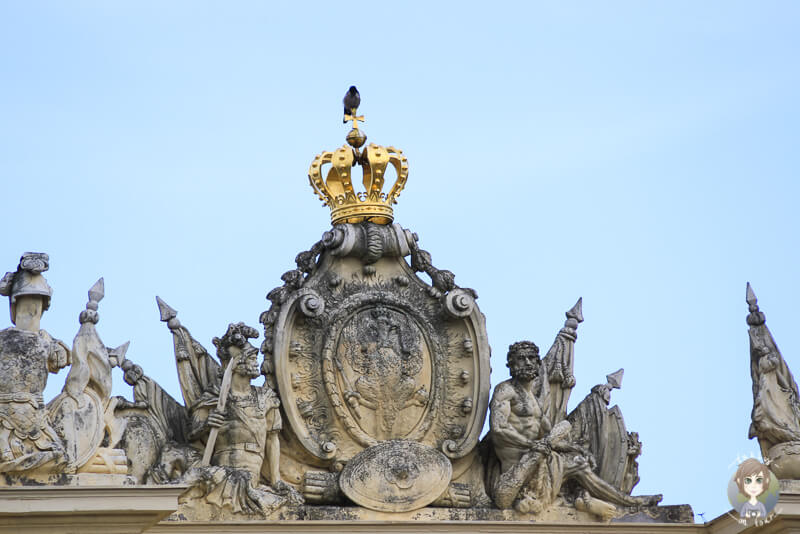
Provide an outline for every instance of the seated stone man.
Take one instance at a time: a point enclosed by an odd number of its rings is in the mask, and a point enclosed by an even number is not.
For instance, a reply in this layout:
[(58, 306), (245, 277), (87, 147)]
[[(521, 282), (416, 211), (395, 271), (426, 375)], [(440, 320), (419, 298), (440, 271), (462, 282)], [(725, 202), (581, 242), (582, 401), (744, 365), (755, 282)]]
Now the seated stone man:
[(506, 361), (512, 377), (496, 386), (490, 405), (491, 440), (499, 465), (488, 465), (487, 486), (499, 508), (513, 508), (522, 513), (539, 513), (551, 505), (570, 479), (577, 490), (571, 498), (577, 507), (608, 518), (615, 512), (616, 506), (638, 506), (658, 503), (660, 496), (633, 497), (620, 492), (593, 472), (594, 460), (590, 453), (578, 445), (570, 442), (570, 425), (568, 421), (552, 421), (549, 411), (549, 383), (540, 361), (538, 347), (531, 342), (523, 341), (510, 346)]
[(48, 372), (54, 373), (69, 364), (70, 352), (63, 342), (54, 339), (44, 330), (40, 329), (40, 322), (43, 312), (49, 308), (52, 291), (41, 273), (49, 267), (47, 254), (25, 253), (16, 272), (6, 274), (0, 281), (0, 295), (9, 296), (11, 320), (15, 326), (0, 331), (0, 473), (70, 473), (75, 471), (65, 452), (62, 442), (50, 424), (42, 395), (46, 385)]

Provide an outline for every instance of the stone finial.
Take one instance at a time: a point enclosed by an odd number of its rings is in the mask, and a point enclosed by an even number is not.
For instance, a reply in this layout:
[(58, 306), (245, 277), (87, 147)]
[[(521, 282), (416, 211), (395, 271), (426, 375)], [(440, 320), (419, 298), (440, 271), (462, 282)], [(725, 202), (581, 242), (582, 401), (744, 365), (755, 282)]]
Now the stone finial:
[(99, 315), (97, 312), (99, 306), (99, 302), (104, 298), (104, 280), (102, 277), (88, 290), (88, 301), (86, 305), (86, 309), (80, 312), (79, 319), (80, 324), (84, 324), (90, 322), (93, 324), (97, 324), (99, 320)]
[(167, 322), (167, 326), (172, 330), (179, 328), (181, 325), (177, 317), (177, 311), (164, 302), (160, 297), (156, 296), (156, 299), (160, 315), (160, 321)]
[(760, 312), (756, 296), (749, 281), (746, 286), (746, 302), (749, 308), (749, 313), (746, 320), (747, 324), (751, 326), (757, 326), (765, 324), (765, 316), (763, 312)]
[[(577, 328), (578, 324), (583, 322), (584, 318), (582, 312), (582, 297), (580, 297), (576, 303), (571, 309), (566, 312), (567, 321), (564, 326), (569, 326), (573, 328)], [(574, 321), (575, 325), (569, 324), (570, 320)]]
[(121, 367), (126, 360), (126, 354), (130, 344), (130, 341), (128, 341), (123, 344), (115, 348), (107, 347), (109, 357), (109, 361), (113, 367)]
[(613, 389), (620, 389), (622, 384), (622, 380), (624, 372), (624, 368), (620, 368), (619, 370), (606, 376), (607, 380), (607, 386)]

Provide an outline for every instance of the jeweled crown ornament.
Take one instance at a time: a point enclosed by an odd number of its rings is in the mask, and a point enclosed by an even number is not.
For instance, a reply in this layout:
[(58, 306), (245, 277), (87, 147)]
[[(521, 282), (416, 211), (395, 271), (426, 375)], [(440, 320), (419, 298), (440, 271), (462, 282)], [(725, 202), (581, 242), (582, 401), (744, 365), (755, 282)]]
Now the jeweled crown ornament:
[[(408, 174), (407, 158), (395, 147), (383, 147), (371, 143), (361, 150), (367, 138), (363, 131), (358, 128), (358, 122), (364, 122), (364, 116), (356, 113), (361, 100), (355, 86), (351, 86), (344, 98), (345, 111), (344, 122), (352, 121), (352, 128), (346, 138), (347, 144), (331, 152), (323, 152), (314, 159), (309, 170), (309, 180), (312, 187), (325, 205), (331, 207), (331, 224), (353, 223), (368, 221), (378, 224), (390, 224), (393, 220), (393, 212), (392, 205), (396, 203), (396, 198), (405, 186)], [(355, 191), (352, 179), (352, 170), (356, 165), (362, 166), (364, 191)], [(386, 168), (391, 164), (395, 169), (397, 178), (388, 193), (384, 192)], [(328, 168), (326, 177), (323, 181), (323, 167)]]

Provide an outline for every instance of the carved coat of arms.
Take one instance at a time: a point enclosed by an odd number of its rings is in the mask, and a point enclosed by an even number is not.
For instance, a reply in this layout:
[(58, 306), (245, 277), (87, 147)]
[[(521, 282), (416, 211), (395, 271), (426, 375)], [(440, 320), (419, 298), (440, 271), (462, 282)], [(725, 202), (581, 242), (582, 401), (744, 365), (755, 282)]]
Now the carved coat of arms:
[[(388, 440), (410, 440), (435, 450), (452, 460), (464, 457), (475, 449), (488, 409), (489, 352), (483, 316), (476, 306), (474, 291), (455, 287), (452, 273), (433, 268), (428, 253), (418, 248), (415, 235), (397, 225), (378, 225), (367, 222), (334, 226), (299, 262), (300, 269), (284, 274), (285, 285), (269, 293), (274, 306), (261, 316), (266, 332), (263, 351), (273, 357), (275, 377), (289, 428), (284, 434), (300, 445), (297, 463), (335, 470), (366, 449)], [(427, 273), (433, 284), (425, 283), (415, 272)], [(293, 287), (294, 281), (305, 277), (302, 287)]]

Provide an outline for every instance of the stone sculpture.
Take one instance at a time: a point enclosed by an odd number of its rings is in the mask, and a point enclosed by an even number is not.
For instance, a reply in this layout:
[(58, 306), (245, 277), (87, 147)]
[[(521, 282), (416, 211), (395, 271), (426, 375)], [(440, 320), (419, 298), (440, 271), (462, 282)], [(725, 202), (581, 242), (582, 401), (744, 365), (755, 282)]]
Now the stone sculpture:
[[(84, 473), (123, 475), (127, 473), (127, 460), (122, 450), (113, 448), (113, 439), (106, 448), (100, 446), (117, 423), (114, 418), (116, 400), (111, 398), (111, 357), (123, 357), (128, 344), (110, 350), (101, 342), (94, 325), (99, 321), (98, 304), (104, 295), (103, 280), (99, 280), (89, 291), (89, 302), (78, 318), (81, 325), (71, 349), (39, 327), (42, 313), (49, 308), (52, 292), (42, 273), (49, 269), (49, 256), (42, 253), (24, 253), (16, 271), (7, 273), (0, 282), (0, 294), (9, 296), (12, 327), (0, 332), (0, 465), (0, 472), (22, 475), (26, 478), (59, 473)], [(70, 368), (63, 391), (46, 406), (42, 397), (48, 372), (56, 372), (69, 364)], [(5, 484), (15, 484), (14, 477), (5, 477)]]
[[(268, 384), (260, 387), (251, 385), (251, 380), (261, 375), (257, 349), (247, 341), (259, 336), (256, 330), (241, 323), (229, 325), (224, 337), (213, 340), (219, 358), (225, 370), (215, 405), (209, 412), (202, 428), (193, 433), (208, 432), (203, 460), (187, 472), (182, 481), (191, 487), (184, 499), (202, 498), (206, 503), (222, 507), (230, 507), (233, 511), (267, 515), (287, 503), (302, 504), (301, 496), (281, 480), (279, 470), (280, 447), (277, 434), (281, 427), (281, 418), (278, 409), (280, 402)], [(270, 485), (259, 483), (264, 473)]]
[[(508, 364), (512, 378), (496, 386), (491, 402), (490, 441), (494, 450), (487, 467), (487, 485), (496, 505), (501, 508), (513, 508), (522, 513), (539, 514), (558, 499), (608, 520), (626, 509), (656, 505), (661, 499), (661, 495), (633, 497), (621, 489), (625, 476), (624, 463), (621, 469), (607, 469), (604, 463), (598, 466), (599, 445), (605, 443), (602, 438), (614, 433), (599, 414), (598, 405), (607, 405), (609, 387), (619, 387), (620, 372), (609, 376), (609, 384), (593, 388), (593, 392), (565, 419), (561, 410), (553, 410), (552, 394), (565, 381), (550, 379), (546, 369), (555, 367), (551, 359), (558, 358), (562, 350), (550, 350), (544, 361), (540, 361), (538, 346), (527, 340), (509, 346)], [(568, 321), (559, 336), (569, 335), (574, 343), (581, 301), (567, 314)], [(625, 462), (629, 452), (627, 446), (615, 456)], [(617, 485), (604, 479), (603, 475), (615, 475)], [(566, 404), (567, 398), (562, 389), (558, 402)], [(561, 371), (571, 376), (571, 365)], [(627, 438), (623, 423), (621, 435)], [(611, 455), (607, 454), (599, 459), (607, 460)]]
[[(306, 253), (298, 254), (297, 269), (283, 275), (284, 285), (268, 293), (273, 306), (261, 315), (266, 337), (261, 349), (274, 374), (292, 434), (286, 437), (284, 472), (287, 481), (300, 486), (309, 502), (339, 503), (343, 494), (365, 507), (386, 510), (385, 501), (392, 502), (392, 511), (406, 511), (435, 502), (443, 493), (437, 480), (447, 478), (451, 506), (470, 506), (487, 500), (479, 473), (475, 473), (476, 447), (488, 404), (488, 349), (483, 318), (474, 301), (474, 292), (456, 287), (451, 273), (446, 277), (431, 265), (430, 255), (417, 246), (416, 236), (397, 225), (380, 225), (368, 221), (337, 225)], [(410, 472), (436, 470), (436, 484), (427, 477), (416, 478), (408, 487), (391, 483), (397, 473), (387, 472), (382, 483), (393, 496), (377, 496), (372, 503), (360, 497), (371, 492), (345, 482), (340, 485), (338, 473), (347, 465), (418, 449), (414, 442), (429, 452), (418, 456), (424, 463), (409, 466)], [(381, 455), (359, 453), (394, 439), (397, 449)], [(413, 273), (417, 269), (432, 273), (435, 285), (426, 284)], [(411, 255), (411, 266), (403, 257)]]
[(0, 384), (0, 472), (76, 472), (74, 462), (67, 455), (64, 444), (51, 425), (42, 395), (45, 388), (48, 372), (54, 373), (69, 364), (70, 351), (64, 343), (52, 337), (40, 327), (41, 314), (49, 308), (52, 290), (42, 275), (49, 268), (49, 258), (46, 254), (24, 253), (16, 272), (6, 274), (0, 283), (0, 295), (9, 296), (12, 327), (0, 331), (0, 374), (3, 378)]
[(750, 352), (750, 366), (754, 401), (748, 438), (757, 438), (764, 459), (770, 459), (769, 468), (780, 479), (800, 479), (800, 399), (798, 395), (798, 387), (786, 362), (783, 358), (765, 322), (765, 314), (759, 310), (756, 295), (748, 282), (746, 290), (746, 301), (749, 307), (747, 322), (749, 326)]
[(590, 453), (596, 464), (594, 470), (601, 478), (625, 494), (630, 494), (633, 488), (639, 482), (637, 457), (641, 454), (642, 445), (638, 438), (638, 433), (627, 432), (620, 408), (616, 405), (609, 409), (611, 389), (620, 389), (624, 370), (620, 369), (614, 373), (607, 375), (607, 382), (593, 387), (589, 393), (567, 417), (571, 425), (571, 440)]
[[(103, 296), (102, 278), (92, 289), (71, 350), (39, 328), (40, 315), (49, 305), (51, 291), (41, 274), (49, 266), (46, 254), (24, 254), (17, 271), (2, 278), (0, 294), (10, 296), (13, 326), (0, 334), (0, 473), (103, 473), (144, 485), (184, 484), (175, 521), (373, 518), (378, 514), (417, 514), (418, 518), (515, 519), (608, 520), (625, 516), (645, 520), (692, 520), (688, 506), (666, 513), (655, 496), (631, 497), (638, 478), (639, 435), (627, 431), (619, 407), (608, 408), (611, 390), (621, 386), (622, 370), (609, 375), (568, 415), (567, 405), (574, 386), (574, 345), (582, 317), (581, 300), (566, 313), (567, 320), (543, 360), (533, 342), (513, 343), (507, 356), (512, 379), (499, 383), (491, 400), (490, 435), (479, 441), (490, 403), (490, 347), (475, 290), (457, 285), (453, 272), (435, 267), (430, 253), (420, 247), (418, 235), (396, 224), (392, 207), (408, 178), (407, 160), (398, 149), (369, 144), (358, 126), (357, 101), (345, 117), (354, 123), (345, 146), (316, 156), (308, 172), (312, 188), (330, 208), (333, 227), (295, 259), (295, 266), (281, 276), (283, 284), (268, 293), (269, 308), (259, 316), (264, 335), (259, 351), (251, 343), (260, 333), (244, 323), (230, 324), (223, 336), (214, 339), (216, 358), (179, 322), (176, 311), (156, 296), (160, 317), (171, 333), (182, 402), (174, 398), (126, 356), (127, 344), (113, 350), (103, 346), (96, 332), (98, 302)], [(64, 390), (46, 408), (41, 397), (47, 373), (71, 364)], [(111, 368), (117, 366), (133, 390), (133, 400), (111, 396)], [(360, 165), (365, 191), (354, 189), (352, 172)], [(387, 193), (382, 190), (392, 167), (397, 176)], [(252, 383), (263, 374), (263, 386)]]
[(126, 433), (122, 440), (127, 450), (138, 450), (138, 467), (131, 471), (138, 481), (146, 483), (179, 483), (189, 486), (181, 498), (183, 512), (197, 519), (205, 519), (243, 516), (256, 518), (284, 512), (286, 507), (300, 505), (303, 500), (300, 494), (281, 480), (279, 468), (280, 452), (278, 433), (281, 428), (280, 401), (268, 382), (259, 387), (251, 385), (251, 381), (262, 373), (258, 360), (258, 350), (247, 340), (258, 337), (258, 331), (242, 323), (230, 324), (224, 336), (212, 340), (217, 349), (219, 364), (177, 319), (177, 312), (157, 297), (161, 319), (167, 323), (173, 335), (176, 362), (185, 406), (177, 402), (135, 365), (123, 361), (126, 381), (134, 386), (134, 402), (120, 407), (117, 413), (128, 420)]

